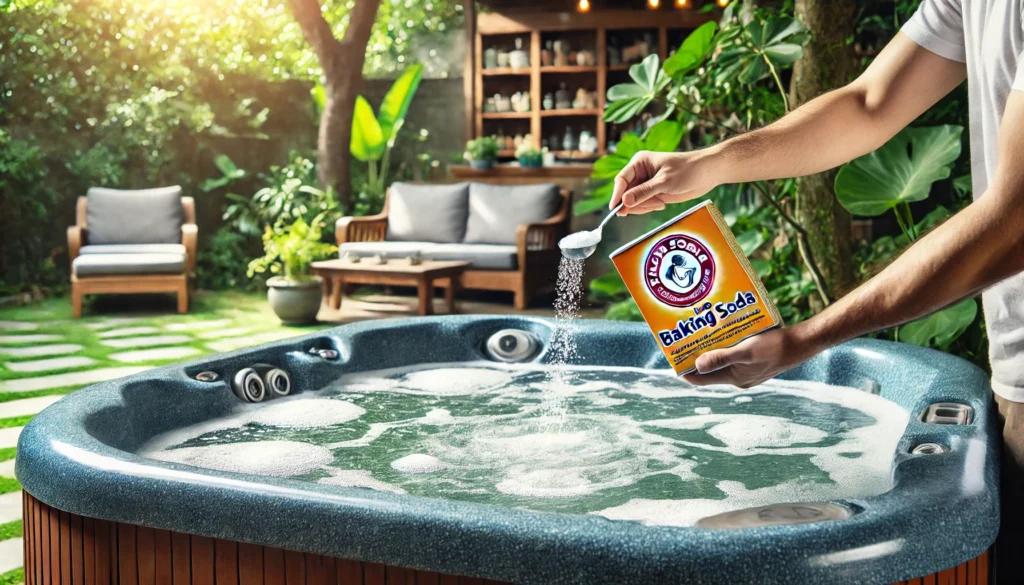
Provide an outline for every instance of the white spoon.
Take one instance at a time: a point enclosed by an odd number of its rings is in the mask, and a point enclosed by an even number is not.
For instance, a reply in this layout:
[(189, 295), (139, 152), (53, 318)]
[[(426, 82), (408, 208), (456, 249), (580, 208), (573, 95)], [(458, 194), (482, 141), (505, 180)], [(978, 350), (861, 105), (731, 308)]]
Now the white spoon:
[(606, 223), (622, 209), (623, 205), (621, 202), (618, 206), (613, 209), (609, 213), (595, 229), (588, 231), (581, 231), (566, 236), (559, 241), (559, 246), (564, 257), (576, 260), (582, 260), (591, 256), (595, 251), (602, 238), (602, 230)]

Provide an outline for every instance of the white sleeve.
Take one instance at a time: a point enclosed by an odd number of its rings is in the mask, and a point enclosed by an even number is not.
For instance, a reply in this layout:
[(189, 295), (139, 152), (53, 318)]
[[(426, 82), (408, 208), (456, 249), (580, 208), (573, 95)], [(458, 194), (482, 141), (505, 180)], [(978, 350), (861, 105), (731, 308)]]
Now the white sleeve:
[(902, 28), (902, 32), (922, 47), (944, 58), (960, 62), (966, 62), (961, 0), (924, 0), (914, 15)]

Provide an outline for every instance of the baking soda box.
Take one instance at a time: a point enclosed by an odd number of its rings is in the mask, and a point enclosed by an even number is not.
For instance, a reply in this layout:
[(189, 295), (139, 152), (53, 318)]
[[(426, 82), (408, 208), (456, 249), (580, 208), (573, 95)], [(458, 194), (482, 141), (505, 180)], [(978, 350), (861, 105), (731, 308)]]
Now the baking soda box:
[(706, 351), (735, 345), (746, 338), (780, 325), (783, 321), (720, 212), (709, 200), (613, 252), (610, 257), (675, 372), (680, 375), (694, 371), (697, 357)]

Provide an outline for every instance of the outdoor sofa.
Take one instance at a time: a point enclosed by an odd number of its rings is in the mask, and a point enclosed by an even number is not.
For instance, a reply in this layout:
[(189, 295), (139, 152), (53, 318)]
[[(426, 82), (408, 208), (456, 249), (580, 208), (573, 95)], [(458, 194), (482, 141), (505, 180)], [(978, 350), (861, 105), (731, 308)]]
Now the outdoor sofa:
[[(454, 184), (395, 183), (388, 190), (383, 210), (380, 214), (366, 217), (342, 217), (336, 223), (336, 236), (340, 255), (352, 254), (361, 257), (381, 255), (389, 259), (402, 259), (419, 253), (426, 260), (449, 261), (466, 261), (470, 263), (462, 279), (462, 288), (513, 292), (515, 309), (524, 309), (533, 295), (554, 283), (560, 255), (557, 243), (569, 230), (571, 193), (554, 184), (506, 185), (466, 182)], [(359, 281), (346, 277), (346, 284)]]

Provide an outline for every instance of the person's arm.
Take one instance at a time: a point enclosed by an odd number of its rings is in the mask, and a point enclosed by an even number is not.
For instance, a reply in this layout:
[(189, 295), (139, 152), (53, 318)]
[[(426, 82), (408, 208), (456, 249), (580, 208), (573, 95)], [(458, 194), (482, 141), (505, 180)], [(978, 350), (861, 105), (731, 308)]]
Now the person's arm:
[(894, 326), (920, 317), (977, 293), (983, 289), (1024, 270), (1024, 91), (1012, 91), (1005, 108), (1000, 133), (997, 171), (991, 185), (981, 197), (918, 242), (878, 275), (813, 318), (791, 327), (775, 330), (747, 339), (734, 347), (709, 352), (699, 357), (696, 364), (699, 373), (687, 376), (687, 380), (696, 384), (727, 383), (745, 386), (758, 384), (836, 344), (869, 332)]
[(624, 213), (642, 213), (663, 208), (667, 204), (700, 197), (718, 185), (808, 175), (835, 167), (876, 149), (965, 79), (966, 69), (963, 63), (943, 58), (923, 48), (902, 33), (898, 33), (860, 77), (845, 87), (819, 97), (767, 127), (738, 136), (706, 149), (685, 153), (638, 153), (617, 177), (610, 209), (624, 201)]

